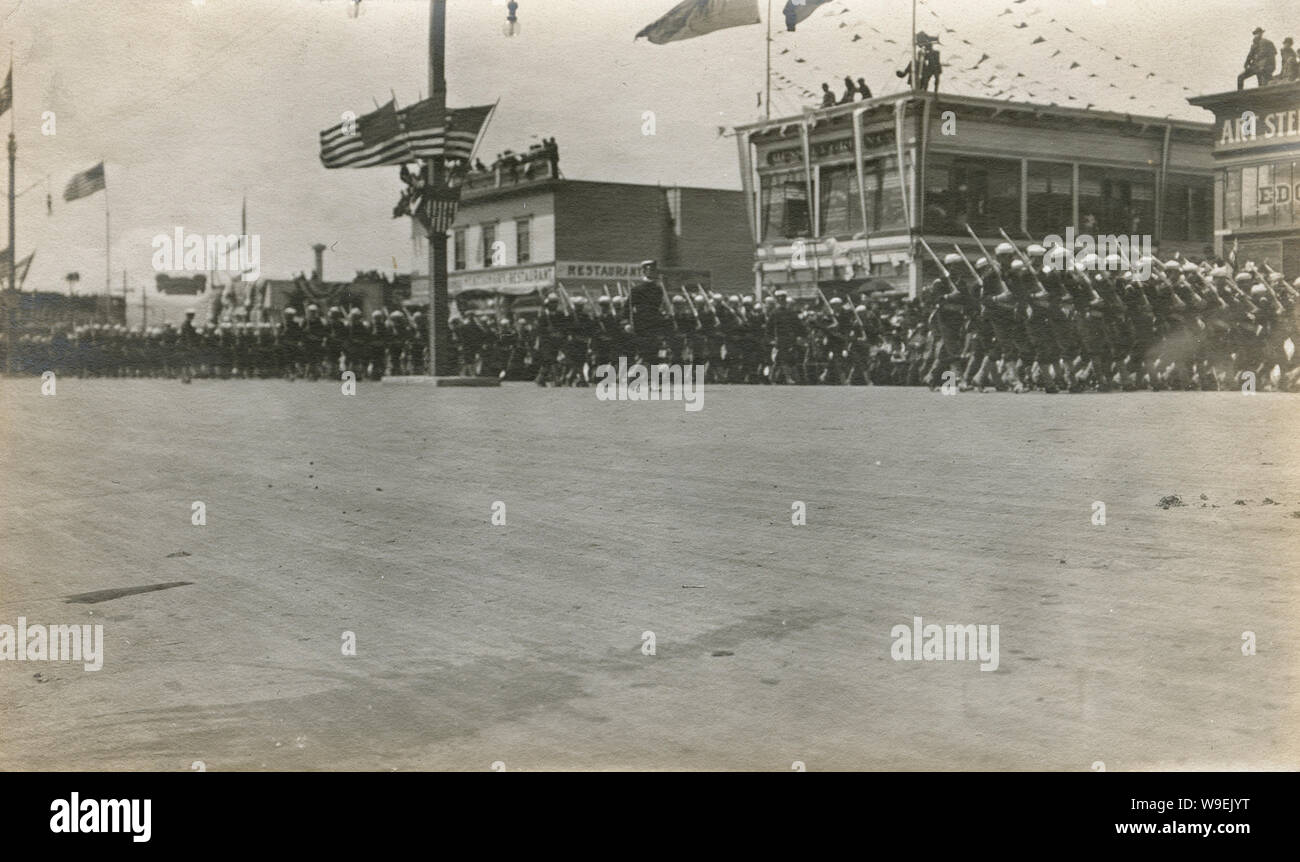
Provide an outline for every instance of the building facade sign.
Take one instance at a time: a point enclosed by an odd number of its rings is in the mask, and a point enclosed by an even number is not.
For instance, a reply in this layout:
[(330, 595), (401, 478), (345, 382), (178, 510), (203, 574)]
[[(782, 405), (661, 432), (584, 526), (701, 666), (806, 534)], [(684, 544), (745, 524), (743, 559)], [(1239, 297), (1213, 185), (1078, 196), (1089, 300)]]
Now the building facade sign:
[(555, 263), (528, 266), (502, 267), (450, 274), (449, 291), (453, 295), (468, 291), (480, 291), (519, 296), (554, 287), (558, 283), (604, 283), (635, 281), (641, 278), (640, 262), (560, 261)]
[(1244, 110), (1240, 115), (1219, 116), (1220, 131), (1216, 141), (1215, 152), (1223, 152), (1256, 149), (1279, 144), (1289, 144), (1300, 145), (1300, 106), (1289, 110)]
[(555, 263), (546, 265), (491, 268), (472, 272), (452, 273), (449, 278), (449, 294), (454, 295), (468, 291), (483, 291), (508, 295), (525, 295), (553, 285), (555, 281), (556, 271)]
[(596, 281), (616, 281), (639, 280), (641, 276), (640, 262), (601, 262), (579, 261), (561, 261), (556, 264), (557, 277), (560, 282), (585, 280)]
[[(831, 141), (815, 142), (810, 145), (810, 152), (815, 163), (841, 156), (851, 156), (854, 150), (852, 136)], [(798, 145), (793, 147), (769, 152), (766, 157), (767, 167), (780, 167), (793, 164), (803, 165), (802, 146)], [(893, 146), (894, 135), (891, 130), (863, 134), (863, 150), (867, 151)]]

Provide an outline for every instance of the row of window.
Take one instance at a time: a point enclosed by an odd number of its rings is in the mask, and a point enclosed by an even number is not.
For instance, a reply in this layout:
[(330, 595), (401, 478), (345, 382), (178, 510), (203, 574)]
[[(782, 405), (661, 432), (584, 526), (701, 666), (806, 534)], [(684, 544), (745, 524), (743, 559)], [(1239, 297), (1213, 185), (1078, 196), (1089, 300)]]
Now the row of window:
[[(513, 265), (506, 258), (506, 247), (504, 242), (498, 242), (497, 232), (498, 222), (490, 222), (480, 225), (480, 240), (477, 251), (482, 267), (487, 268), (498, 266)], [(516, 258), (513, 264), (520, 265), (531, 262), (532, 254), (531, 218), (515, 219)], [(453, 266), (455, 270), (464, 270), (468, 268), (467, 250), (467, 229), (459, 228), (453, 232)]]
[(1300, 225), (1300, 166), (1299, 161), (1284, 161), (1264, 165), (1227, 170), (1225, 178), (1224, 227), (1234, 230), (1246, 228), (1286, 228)]
[[(1062, 234), (1073, 221), (1074, 198), (1078, 195), (1079, 234), (1153, 234), (1155, 227), (1155, 172), (1078, 165), (1078, 189), (1074, 187), (1074, 164), (1028, 161), (1025, 189), (1025, 218), (1030, 235)], [(992, 234), (1000, 227), (1017, 234), (1021, 224), (1022, 172), (1021, 161), (934, 154), (927, 165), (922, 226), (927, 233), (964, 235), (968, 225), (981, 234)], [(868, 160), (864, 167), (866, 225), (856, 169), (852, 164), (821, 167), (818, 186), (820, 227), (823, 236), (849, 237), (863, 231), (876, 232), (907, 229), (896, 157)], [(807, 237), (812, 235), (807, 181), (803, 169), (763, 175), (761, 182), (764, 239)], [(1209, 240), (1212, 234), (1212, 179), (1176, 176), (1168, 177), (1164, 206), (1164, 240)], [(1300, 184), (1300, 166), (1295, 173), (1286, 174)], [(1300, 204), (1294, 216), (1300, 221)]]

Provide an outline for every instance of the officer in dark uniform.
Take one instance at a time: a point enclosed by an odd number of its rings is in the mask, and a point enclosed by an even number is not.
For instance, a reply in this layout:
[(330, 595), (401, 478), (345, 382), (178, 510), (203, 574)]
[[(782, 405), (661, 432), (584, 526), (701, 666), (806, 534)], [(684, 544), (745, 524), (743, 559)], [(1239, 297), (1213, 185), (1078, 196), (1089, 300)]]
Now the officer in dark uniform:
[(591, 343), (600, 327), (588, 312), (586, 296), (577, 296), (572, 299), (573, 312), (569, 322), (565, 350), (565, 382), (569, 385), (584, 387), (589, 384), (588, 371)]
[(179, 366), (182, 382), (189, 383), (193, 375), (200, 340), (199, 334), (194, 325), (195, 311), (191, 309), (185, 312), (185, 319), (180, 328), (178, 343), (180, 355), (179, 360)]
[(674, 328), (671, 319), (665, 316), (663, 308), (664, 290), (659, 280), (658, 263), (654, 260), (646, 260), (641, 263), (642, 279), (631, 287), (628, 305), (629, 320), (635, 337), (637, 354), (640, 361), (648, 364), (657, 362), (662, 339)]
[(767, 322), (767, 334), (772, 340), (775, 350), (773, 360), (772, 382), (776, 383), (779, 370), (782, 382), (798, 384), (803, 383), (799, 370), (798, 344), (805, 331), (805, 326), (797, 311), (789, 302), (788, 293), (783, 289), (775, 292), (776, 306), (769, 316)]
[(314, 304), (309, 304), (306, 309), (306, 318), (302, 328), (302, 335), (305, 369), (306, 375), (309, 380), (316, 380), (320, 378), (328, 330), (319, 313), (319, 307)]
[(561, 308), (559, 296), (551, 292), (545, 298), (543, 306), (538, 316), (536, 330), (535, 353), (537, 369), (536, 384), (545, 387), (548, 383), (559, 386), (562, 381), (562, 371), (558, 364), (562, 348), (568, 332), (568, 317)]

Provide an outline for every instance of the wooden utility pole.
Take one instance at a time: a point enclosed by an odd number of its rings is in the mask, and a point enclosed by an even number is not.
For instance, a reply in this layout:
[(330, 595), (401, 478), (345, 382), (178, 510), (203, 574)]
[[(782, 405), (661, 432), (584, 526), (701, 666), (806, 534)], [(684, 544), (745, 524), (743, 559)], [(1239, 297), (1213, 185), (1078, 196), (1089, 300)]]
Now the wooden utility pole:
[[(435, 206), (427, 227), (430, 310), (428, 322), (429, 332), (430, 374), (435, 377), (451, 375), (450, 350), (447, 239), (448, 224), (431, 200), (430, 205)], [(446, 0), (431, 0), (429, 36), (429, 90), (436, 116), (446, 118), (445, 44), (446, 38)], [(431, 197), (441, 193), (446, 183), (445, 157), (434, 157), (427, 160)]]

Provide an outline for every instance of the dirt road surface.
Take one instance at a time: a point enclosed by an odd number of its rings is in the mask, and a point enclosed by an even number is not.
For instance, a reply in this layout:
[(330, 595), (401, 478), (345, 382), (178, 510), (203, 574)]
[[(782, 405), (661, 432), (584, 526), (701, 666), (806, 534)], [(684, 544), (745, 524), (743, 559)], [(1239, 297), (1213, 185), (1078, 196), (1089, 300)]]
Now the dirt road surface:
[[(590, 390), (541, 390), (524, 384), (476, 391), (362, 383), (352, 398), (330, 383), (59, 379), (55, 397), (41, 396), (39, 380), (0, 380), (0, 624), (103, 624), (103, 669), (56, 661), (0, 661), (0, 769), (317, 770), (761, 769), (1088, 769), (1300, 768), (1300, 398), (1271, 394), (939, 395), (916, 389), (709, 387), (698, 414), (677, 403), (601, 403)], [(999, 667), (990, 673), (971, 661), (894, 661), (892, 629), (919, 616), (927, 623), (999, 625)], [(806, 503), (807, 525), (791, 524), (794, 501)], [(494, 501), (505, 503), (506, 525), (491, 524)], [(194, 502), (205, 504), (206, 526), (191, 524)], [(1257, 655), (1243, 655), (1243, 632), (1254, 632)], [(345, 632), (355, 634), (356, 656), (343, 655)], [(1093, 524), (1094, 502), (1105, 503), (1105, 525)]]

